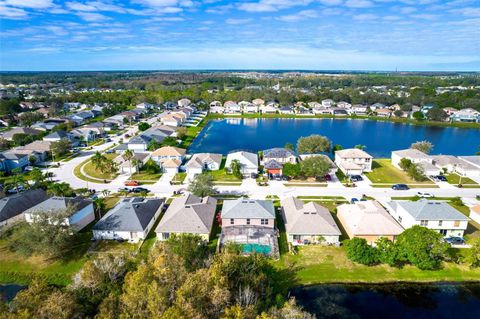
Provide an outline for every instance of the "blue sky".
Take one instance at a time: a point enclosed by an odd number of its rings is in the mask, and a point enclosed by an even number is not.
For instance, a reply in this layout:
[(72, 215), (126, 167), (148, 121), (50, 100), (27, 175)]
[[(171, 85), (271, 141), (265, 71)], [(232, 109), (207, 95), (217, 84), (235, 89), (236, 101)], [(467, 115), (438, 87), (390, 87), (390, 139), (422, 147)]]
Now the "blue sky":
[(33, 0), (0, 0), (0, 70), (109, 70), (132, 69), (273, 69), (370, 70), (439, 70), (480, 71), (480, 0), (253, 0), (235, 1), (213, 0), (133, 0), (81, 1)]

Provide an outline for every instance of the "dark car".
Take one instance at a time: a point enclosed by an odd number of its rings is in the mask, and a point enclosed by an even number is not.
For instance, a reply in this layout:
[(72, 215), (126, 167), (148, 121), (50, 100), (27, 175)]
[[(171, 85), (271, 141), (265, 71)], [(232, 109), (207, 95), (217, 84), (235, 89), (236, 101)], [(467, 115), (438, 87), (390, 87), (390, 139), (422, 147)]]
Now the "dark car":
[(407, 190), (410, 188), (405, 184), (396, 184), (392, 186), (392, 189), (395, 190)]
[(328, 174), (324, 176), (324, 180), (328, 182), (332, 181), (332, 179), (330, 175)]
[(449, 237), (451, 238), (446, 238), (445, 241), (446, 242), (451, 245), (464, 245), (465, 243), (464, 239), (460, 237)]
[(353, 182), (356, 182), (363, 181), (363, 180), (362, 176), (358, 175), (351, 175), (350, 178)]
[(437, 180), (444, 182), (447, 182), (447, 178), (446, 177), (442, 175), (437, 175), (439, 176), (435, 176)]
[(132, 190), (132, 192), (136, 193), (147, 192), (147, 193), (151, 191), (147, 189), (142, 187), (134, 187)]

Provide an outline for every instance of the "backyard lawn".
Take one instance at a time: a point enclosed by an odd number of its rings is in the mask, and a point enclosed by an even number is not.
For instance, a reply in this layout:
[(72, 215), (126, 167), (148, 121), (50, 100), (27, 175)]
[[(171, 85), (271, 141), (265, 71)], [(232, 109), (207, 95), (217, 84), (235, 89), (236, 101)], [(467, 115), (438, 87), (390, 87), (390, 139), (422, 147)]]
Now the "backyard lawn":
[(372, 172), (364, 173), (372, 183), (376, 183), (395, 184), (399, 183), (406, 184), (422, 184), (429, 185), (427, 184), (436, 185), (431, 181), (429, 180), (421, 182), (415, 181), (408, 176), (405, 172), (393, 166), (390, 159), (374, 159), (372, 165)]
[(281, 268), (293, 263), (298, 269), (297, 276), (299, 283), (306, 285), (311, 284), (345, 282), (365, 283), (372, 282), (415, 281), (415, 282), (426, 281), (457, 281), (478, 280), (480, 277), (480, 268), (472, 269), (464, 265), (459, 265), (452, 263), (444, 263), (444, 268), (439, 270), (431, 271), (423, 271), (409, 265), (400, 268), (396, 268), (386, 265), (370, 266), (366, 266), (354, 263), (347, 259), (344, 248), (318, 245), (300, 247), (298, 253), (294, 255), (292, 254), (285, 255), (278, 261), (274, 263)]

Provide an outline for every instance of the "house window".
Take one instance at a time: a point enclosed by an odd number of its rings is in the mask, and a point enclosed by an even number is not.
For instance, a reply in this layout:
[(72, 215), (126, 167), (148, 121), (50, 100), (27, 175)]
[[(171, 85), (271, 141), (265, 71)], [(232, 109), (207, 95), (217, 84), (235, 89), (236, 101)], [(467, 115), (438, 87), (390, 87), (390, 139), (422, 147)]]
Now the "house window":
[(163, 239), (167, 240), (168, 238), (169, 240), (170, 234), (170, 233), (163, 233)]
[(424, 227), (428, 226), (428, 221), (426, 220), (421, 220), (421, 221), (420, 225)]
[(460, 225), (460, 221), (454, 221), (454, 227), (459, 227)]
[(438, 225), (439, 227), (442, 226), (443, 222), (444, 221), (439, 220), (441, 221), (438, 221)]
[(234, 219), (230, 219), (230, 225), (234, 225)]
[(246, 224), (249, 225), (250, 225), (250, 219), (246, 219)]
[(447, 230), (443, 229), (438, 231), (440, 232), (439, 233), (444, 236), (448, 235), (447, 234)]
[(402, 217), (400, 215), (398, 218), (399, 223), (403, 222), (402, 221)]
[(268, 219), (261, 219), (261, 225), (268, 225)]

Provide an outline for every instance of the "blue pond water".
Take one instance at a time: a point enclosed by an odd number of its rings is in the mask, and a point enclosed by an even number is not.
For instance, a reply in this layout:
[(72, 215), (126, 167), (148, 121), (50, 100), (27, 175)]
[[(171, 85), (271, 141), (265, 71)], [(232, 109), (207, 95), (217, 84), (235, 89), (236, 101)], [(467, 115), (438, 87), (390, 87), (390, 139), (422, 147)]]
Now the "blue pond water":
[(480, 318), (480, 284), (438, 284), (434, 285), (408, 284), (389, 284), (387, 285), (321, 285), (306, 287), (300, 287), (292, 291), (292, 295), (296, 298), (297, 302), (310, 312), (315, 314), (317, 319), (335, 319), (339, 318), (372, 319), (401, 319), (405, 318), (420, 319), (445, 319), (458, 318), (469, 319)]
[(193, 142), (188, 151), (190, 153), (203, 152), (213, 152), (226, 154), (230, 151), (241, 149), (253, 151), (257, 151), (273, 147), (282, 147), (287, 143), (295, 144), (299, 137), (314, 134), (326, 135), (335, 144), (339, 144), (346, 148), (352, 147), (358, 144), (367, 145), (366, 151), (375, 157), (389, 157), (392, 150), (408, 148), (414, 142), (421, 140), (428, 140), (435, 145), (433, 153), (438, 154), (465, 155), (472, 155), (480, 149), (480, 130), (448, 127), (436, 127), (418, 126), (399, 123), (364, 120), (340, 119), (232, 119), (211, 120)]

